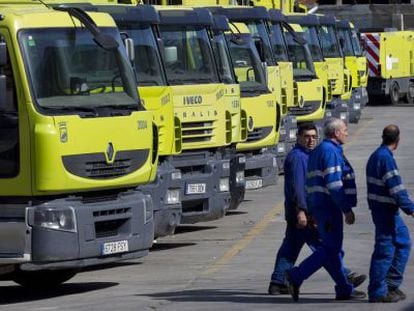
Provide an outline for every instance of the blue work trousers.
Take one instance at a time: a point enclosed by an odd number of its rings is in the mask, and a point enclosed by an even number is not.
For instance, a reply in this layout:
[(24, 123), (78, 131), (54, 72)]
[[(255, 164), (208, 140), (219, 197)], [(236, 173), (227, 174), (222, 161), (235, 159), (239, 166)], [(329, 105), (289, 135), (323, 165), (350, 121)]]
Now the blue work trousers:
[(324, 267), (336, 284), (335, 291), (337, 296), (344, 297), (351, 295), (353, 291), (353, 286), (347, 280), (347, 274), (343, 265), (343, 254), (342, 250), (343, 234), (343, 217), (342, 213), (339, 209), (333, 208), (329, 210), (323, 209), (315, 209), (313, 215), (318, 224), (318, 230), (321, 241), (321, 245), (307, 258), (297, 267), (290, 270), (292, 281), (295, 285), (299, 286), (314, 273), (322, 267)]
[(375, 227), (375, 242), (374, 251), (372, 255), (370, 269), (370, 280), (368, 290), (369, 298), (372, 299), (387, 295), (389, 289), (392, 290), (399, 288), (403, 280), (403, 274), (410, 255), (411, 243), (409, 232), (407, 227), (398, 213), (391, 214), (381, 211), (372, 210), (372, 216)]
[[(273, 272), (271, 278), (271, 283), (284, 284), (285, 282), (285, 272), (293, 268), (299, 255), (301, 250), (306, 243), (313, 252), (321, 245), (321, 243), (317, 229), (309, 227), (303, 228), (297, 228), (296, 224), (288, 222), (286, 228), (285, 237), (277, 253)], [(350, 273), (350, 270), (344, 267), (346, 276)], [(342, 251), (342, 257), (344, 254)]]

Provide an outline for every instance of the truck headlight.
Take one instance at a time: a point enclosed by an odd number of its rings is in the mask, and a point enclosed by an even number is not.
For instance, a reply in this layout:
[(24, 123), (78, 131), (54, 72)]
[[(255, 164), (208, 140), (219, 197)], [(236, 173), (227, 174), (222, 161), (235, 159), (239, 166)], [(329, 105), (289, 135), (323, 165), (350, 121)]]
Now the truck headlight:
[(179, 204), (180, 202), (180, 190), (178, 189), (168, 189), (166, 195), (166, 204), (170, 205), (175, 204)]
[(332, 116), (332, 112), (330, 111), (326, 111), (326, 116), (327, 118), (331, 118)]
[(296, 139), (297, 132), (296, 128), (294, 129), (290, 129), (289, 134), (289, 139), (292, 140)]
[(355, 99), (360, 100), (361, 99), (361, 95), (360, 94), (356, 94), (355, 97)]
[(284, 153), (285, 151), (285, 144), (283, 143), (278, 143), (277, 146), (277, 152), (280, 153)]
[(237, 172), (236, 173), (236, 183), (243, 183), (245, 179), (245, 176), (244, 171), (239, 171)]
[(286, 130), (283, 128), (281, 128), (279, 132), (279, 135), (286, 135)]
[(347, 113), (345, 112), (341, 112), (340, 115), (340, 119), (342, 120), (346, 120), (347, 118)]
[(239, 157), (239, 161), (238, 159), (239, 163), (239, 164), (243, 164), (246, 163), (246, 157), (244, 156)]
[(144, 210), (145, 224), (149, 222), (153, 219), (153, 203), (152, 199), (149, 195), (145, 195), (145, 197), (143, 200), (144, 206)]
[(222, 163), (222, 168), (225, 169), (230, 169), (230, 161), (226, 161)]
[(33, 223), (30, 225), (44, 228), (63, 231), (76, 232), (77, 230), (75, 211), (72, 207), (48, 207), (38, 207), (34, 208), (34, 212)]
[(180, 171), (175, 171), (171, 173), (171, 179), (173, 180), (177, 180), (182, 179), (182, 175)]
[(360, 108), (360, 103), (354, 103), (354, 110), (360, 110), (361, 106)]
[(220, 178), (220, 182), (219, 186), (220, 192), (228, 192), (229, 190), (229, 178)]

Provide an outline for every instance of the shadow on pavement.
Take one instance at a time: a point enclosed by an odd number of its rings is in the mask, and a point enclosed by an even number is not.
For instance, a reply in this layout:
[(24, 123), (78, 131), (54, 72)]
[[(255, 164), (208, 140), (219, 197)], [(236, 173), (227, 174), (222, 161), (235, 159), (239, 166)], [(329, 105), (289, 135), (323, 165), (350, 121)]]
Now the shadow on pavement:
[[(108, 263), (92, 266), (84, 268), (83, 268), (78, 272), (80, 273), (88, 271), (92, 271), (109, 269), (114, 268), (127, 266), (138, 265), (142, 264), (142, 262), (138, 261), (117, 261), (119, 262)], [(138, 258), (135, 260), (139, 260), (143, 258)]]
[(249, 213), (246, 211), (235, 211), (231, 210), (226, 212), (226, 216), (242, 215), (247, 214)]
[(325, 293), (302, 293), (298, 302), (293, 302), (290, 296), (286, 295), (282, 296), (272, 296), (265, 294), (254, 293), (241, 290), (240, 291), (228, 290), (206, 289), (201, 289), (199, 290), (188, 290), (173, 292), (165, 292), (142, 295), (138, 294), (135, 296), (144, 296), (151, 297), (157, 300), (165, 300), (173, 302), (225, 302), (249, 304), (302, 304), (339, 303), (341, 304), (346, 303), (358, 304), (368, 302), (365, 300), (352, 300), (339, 302), (334, 300), (334, 298), (320, 298), (314, 297), (320, 295), (330, 295)]
[(216, 226), (210, 226), (192, 225), (180, 225), (176, 228), (175, 233), (176, 234), (177, 234), (193, 232), (205, 230), (215, 229), (218, 227)]
[(89, 292), (97, 290), (100, 290), (119, 285), (119, 283), (111, 282), (86, 282), (82, 283), (66, 283), (59, 286), (53, 289), (41, 290), (37, 290), (25, 288), (17, 285), (15, 286), (0, 286), (0, 305), (18, 303), (41, 300), (46, 299), (53, 298), (58, 296), (62, 296), (71, 295)]
[(166, 250), (173, 249), (190, 246), (196, 245), (198, 243), (168, 243), (158, 242), (154, 244), (150, 250), (152, 252), (157, 251), (161, 251)]

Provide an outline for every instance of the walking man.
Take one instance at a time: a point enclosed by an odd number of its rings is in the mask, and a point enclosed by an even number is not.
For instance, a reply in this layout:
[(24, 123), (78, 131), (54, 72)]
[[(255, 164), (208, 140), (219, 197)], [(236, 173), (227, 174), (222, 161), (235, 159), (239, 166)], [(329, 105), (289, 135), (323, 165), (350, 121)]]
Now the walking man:
[[(284, 163), (284, 170), (285, 218), (287, 223), (284, 240), (277, 254), (274, 268), (268, 290), (270, 295), (288, 294), (288, 289), (285, 283), (285, 273), (293, 267), (297, 259), (302, 248), (305, 243), (314, 251), (320, 246), (320, 239), (316, 226), (308, 221), (308, 210), (306, 200), (306, 190), (305, 188), (308, 165), (309, 154), (316, 146), (318, 139), (316, 126), (312, 123), (303, 123), (298, 128), (297, 139), (297, 143), (293, 149), (288, 153)], [(353, 273), (346, 269), (348, 281), (355, 287), (359, 286), (366, 279), (366, 275), (360, 275)]]
[(369, 302), (395, 302), (407, 298), (399, 288), (403, 280), (403, 274), (409, 257), (411, 246), (409, 231), (399, 214), (399, 209), (409, 215), (414, 216), (414, 204), (411, 200), (402, 182), (396, 162), (392, 153), (398, 148), (400, 133), (398, 126), (394, 125), (389, 125), (384, 128), (382, 136), (382, 143), (369, 158), (366, 169), (368, 202), (375, 228), (375, 244), (370, 267), (370, 280), (368, 290)]
[(343, 300), (365, 298), (365, 293), (354, 290), (353, 285), (348, 282), (342, 261), (343, 257), (342, 247), (343, 237), (343, 215), (345, 215), (345, 222), (350, 225), (354, 223), (355, 219), (352, 207), (356, 206), (356, 192), (355, 177), (351, 166), (344, 156), (342, 146), (346, 141), (348, 134), (347, 125), (340, 119), (332, 118), (327, 121), (324, 128), (325, 139), (309, 156), (307, 180), (306, 182), (308, 211), (316, 221), (319, 234), (322, 244), (306, 259), (298, 266), (286, 272), (286, 281), (289, 292), (296, 302), (299, 298), (299, 289), (304, 280), (308, 279), (311, 275), (324, 266), (335, 282), (336, 300)]

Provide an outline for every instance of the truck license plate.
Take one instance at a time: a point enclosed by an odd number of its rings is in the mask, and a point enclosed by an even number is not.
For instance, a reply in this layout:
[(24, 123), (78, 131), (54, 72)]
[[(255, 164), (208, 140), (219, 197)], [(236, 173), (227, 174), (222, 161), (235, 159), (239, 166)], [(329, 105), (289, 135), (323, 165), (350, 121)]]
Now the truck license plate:
[(195, 184), (187, 184), (187, 189), (186, 193), (189, 194), (202, 194), (206, 192), (206, 184), (204, 183), (197, 183)]
[(245, 187), (247, 190), (262, 188), (262, 180), (260, 179), (256, 179), (258, 180), (247, 180), (246, 183)]
[(106, 255), (118, 253), (127, 252), (129, 249), (127, 240), (123, 240), (123, 241), (110, 242), (102, 244), (102, 255)]

